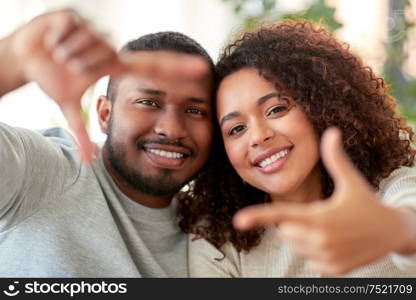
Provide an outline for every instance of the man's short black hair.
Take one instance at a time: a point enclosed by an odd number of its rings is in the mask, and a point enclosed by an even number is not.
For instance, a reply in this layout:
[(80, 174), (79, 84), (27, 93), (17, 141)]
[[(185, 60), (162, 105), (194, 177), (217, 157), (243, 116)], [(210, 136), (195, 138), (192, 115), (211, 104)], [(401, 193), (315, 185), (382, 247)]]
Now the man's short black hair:
[[(143, 51), (156, 51), (163, 50), (187, 54), (200, 55), (209, 63), (211, 71), (214, 73), (214, 64), (211, 58), (203, 47), (193, 39), (179, 32), (166, 31), (155, 33), (145, 35), (137, 39), (130, 41), (122, 47), (121, 52), (128, 51), (126, 52)], [(115, 97), (116, 90), (114, 81), (110, 78), (107, 89), (107, 98), (113, 101)]]

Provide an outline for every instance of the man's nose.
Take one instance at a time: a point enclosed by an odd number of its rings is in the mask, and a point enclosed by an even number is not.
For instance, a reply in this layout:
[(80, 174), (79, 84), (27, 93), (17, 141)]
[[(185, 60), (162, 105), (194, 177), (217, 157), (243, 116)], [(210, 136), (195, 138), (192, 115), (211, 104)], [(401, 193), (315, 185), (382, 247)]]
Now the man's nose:
[(187, 131), (184, 118), (180, 116), (178, 111), (170, 110), (171, 111), (166, 111), (161, 114), (160, 115), (154, 127), (154, 131), (159, 137), (163, 137), (172, 140), (179, 140), (185, 138), (187, 134)]

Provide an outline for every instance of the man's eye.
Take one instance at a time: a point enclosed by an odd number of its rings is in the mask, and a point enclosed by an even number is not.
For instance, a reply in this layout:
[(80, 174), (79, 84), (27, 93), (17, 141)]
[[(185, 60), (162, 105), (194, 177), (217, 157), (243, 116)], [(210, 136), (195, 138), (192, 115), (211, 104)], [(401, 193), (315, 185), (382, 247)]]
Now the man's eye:
[(155, 107), (159, 107), (159, 106), (155, 101), (148, 99), (139, 99), (135, 102), (138, 103), (151, 106)]
[(284, 113), (288, 111), (288, 107), (286, 106), (276, 106), (269, 110), (269, 113), (268, 111), (267, 116), (275, 115), (276, 114), (280, 114)]
[(207, 114), (203, 111), (199, 109), (195, 108), (191, 108), (187, 109), (187, 112), (194, 114), (202, 115), (206, 115)]
[(234, 127), (229, 131), (228, 135), (230, 135), (230, 136), (238, 134), (240, 132), (246, 128), (242, 125), (238, 125)]

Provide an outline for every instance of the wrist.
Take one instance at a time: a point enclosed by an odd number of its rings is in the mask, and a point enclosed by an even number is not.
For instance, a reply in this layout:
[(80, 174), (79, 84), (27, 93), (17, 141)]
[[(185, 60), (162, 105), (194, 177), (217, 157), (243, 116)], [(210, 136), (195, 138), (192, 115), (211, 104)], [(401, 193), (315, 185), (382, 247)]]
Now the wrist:
[(15, 34), (13, 34), (1, 40), (0, 41), (0, 96), (17, 88), (27, 83), (23, 70), (21, 61), (19, 59), (16, 53), (14, 43)]
[(19, 51), (18, 47), (23, 45), (18, 45), (17, 40), (19, 32), (18, 30), (6, 38), (5, 43), (7, 47), (6, 52), (7, 56), (6, 56), (9, 61), (9, 65), (11, 66), (10, 70), (12, 70), (12, 75), (15, 79), (15, 81), (21, 84), (27, 83), (27, 81), (24, 70), (23, 61), (22, 57), (18, 54), (22, 51)]

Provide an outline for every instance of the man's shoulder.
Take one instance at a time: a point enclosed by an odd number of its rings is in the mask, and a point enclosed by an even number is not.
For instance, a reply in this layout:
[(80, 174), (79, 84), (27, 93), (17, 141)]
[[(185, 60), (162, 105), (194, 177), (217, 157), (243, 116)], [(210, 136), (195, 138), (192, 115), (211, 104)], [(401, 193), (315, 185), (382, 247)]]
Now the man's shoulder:
[(78, 146), (76, 141), (68, 131), (62, 128), (56, 127), (39, 130), (35, 130), (24, 128), (11, 126), (0, 122), (0, 143), (2, 146), (0, 158), (3, 164), (12, 165), (14, 164), (9, 162), (14, 156), (16, 159), (15, 163), (25, 163), (27, 168), (28, 165), (44, 170), (48, 168), (52, 168), (56, 170), (63, 168), (71, 173), (78, 173), (81, 165), (77, 150)]
[(47, 128), (45, 129), (34, 130), (21, 127), (14, 127), (4, 123), (0, 122), (0, 131), (1, 135), (8, 137), (14, 137), (24, 142), (29, 142), (35, 144), (41, 142), (45, 139), (53, 143), (65, 146), (71, 148), (76, 148), (77, 144), (70, 132), (65, 129), (58, 127)]
[(65, 129), (58, 127), (51, 127), (53, 128), (49, 128), (36, 131), (51, 142), (65, 148), (74, 150), (77, 148), (77, 143), (73, 136), (72, 136), (70, 132)]

